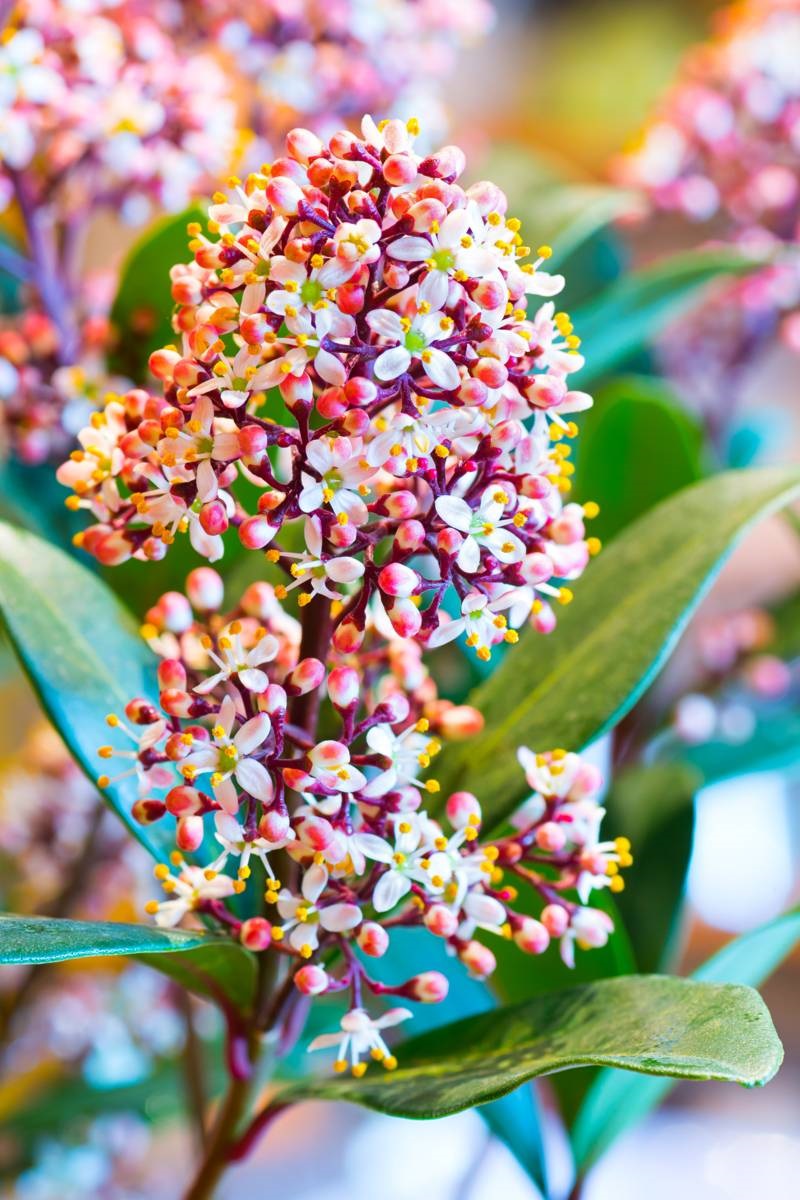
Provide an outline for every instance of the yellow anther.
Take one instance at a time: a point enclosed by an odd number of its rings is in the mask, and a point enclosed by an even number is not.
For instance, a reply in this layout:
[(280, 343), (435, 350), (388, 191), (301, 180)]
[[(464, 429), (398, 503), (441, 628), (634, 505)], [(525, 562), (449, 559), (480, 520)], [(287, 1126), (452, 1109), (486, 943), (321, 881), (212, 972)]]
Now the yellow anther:
[(149, 915), (155, 915), (159, 910), (159, 906), (158, 902), (152, 900), (147, 902), (144, 906), (144, 911)]
[(167, 878), (169, 874), (169, 868), (164, 864), (159, 864), (154, 867), (153, 873), (155, 878), (159, 880), (163, 880)]

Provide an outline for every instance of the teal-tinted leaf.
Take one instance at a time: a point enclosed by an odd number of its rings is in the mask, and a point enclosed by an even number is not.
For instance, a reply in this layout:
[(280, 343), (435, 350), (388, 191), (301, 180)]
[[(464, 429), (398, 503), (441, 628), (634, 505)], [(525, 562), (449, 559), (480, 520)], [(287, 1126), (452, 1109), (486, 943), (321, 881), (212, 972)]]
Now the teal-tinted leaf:
[[(545, 1155), (537, 1097), (532, 1085), (517, 1090), (482, 1107), (480, 1113), (493, 1133), (508, 1147), (542, 1193), (548, 1193)], [(461, 1018), (489, 1011), (497, 1002), (487, 987), (469, 976), (463, 965), (449, 957), (440, 939), (428, 936), (424, 948), (426, 969), (440, 970), (449, 980), (449, 994), (441, 1004), (420, 1006), (415, 1013), (414, 1025), (417, 1031), (433, 1030)], [(398, 928), (392, 932), (390, 949), (381, 962), (380, 977), (382, 982), (392, 985), (400, 984), (419, 971), (420, 951), (420, 931)], [(517, 949), (516, 958), (525, 958)]]
[(72, 537), (84, 523), (81, 517), (65, 508), (66, 491), (56, 480), (52, 465), (24, 465), (11, 457), (0, 463), (0, 517), (61, 545), (69, 545)]
[(255, 961), (253, 955), (231, 939), (215, 938), (203, 933), (161, 929), (151, 926), (104, 922), (91, 922), (0, 914), (0, 964), (38, 964), (110, 956), (126, 956), (136, 958), (173, 978), (188, 989), (212, 999), (222, 994), (243, 1010), (252, 1002), (255, 984)]
[[(33, 535), (0, 523), (0, 619), (44, 709), (88, 777), (96, 779), (102, 767), (97, 748), (111, 740), (105, 718), (109, 712), (121, 713), (129, 700), (140, 695), (157, 704), (155, 660), (142, 641), (128, 611), (101, 580), (62, 551)], [(132, 819), (130, 809), (138, 794), (134, 777), (107, 786), (103, 796), (141, 843), (155, 855), (166, 833), (159, 840), (160, 826), (146, 830)]]
[(636, 976), (596, 983), (559, 993), (551, 993), (519, 1005), (472, 1017), (413, 1039), (398, 1050), (401, 1066), (393, 1073), (373, 1071), (361, 1079), (322, 1078), (289, 1088), (288, 1096), (348, 1101), (392, 1115), (415, 1118), (437, 1118), (495, 1099), (535, 1077), (577, 1066), (612, 1065), (631, 1071), (689, 1079), (721, 1079), (752, 1086), (768, 1082), (780, 1065), (783, 1050), (762, 999), (749, 988), (704, 984), (658, 976)]
[[(701, 744), (688, 746), (671, 737), (662, 741), (659, 755), (666, 759), (676, 758), (686, 761), (698, 771), (706, 785), (747, 774), (777, 770), (796, 770), (800, 764), (800, 713), (787, 702), (765, 701), (749, 694), (745, 701), (752, 714), (754, 722), (752, 730), (745, 740), (728, 740), (716, 738)], [(737, 700), (734, 694), (730, 699)]]
[(571, 314), (576, 330), (582, 340), (581, 351), (587, 361), (578, 378), (584, 388), (600, 378), (624, 367), (630, 358), (662, 332), (666, 325), (699, 298), (704, 288), (721, 277), (746, 273), (754, 269), (753, 261), (729, 249), (709, 249), (684, 253), (670, 257), (644, 269), (626, 274), (591, 302), (574, 309)]
[[(615, 1070), (604, 1070), (599, 1074), (587, 1096), (571, 1134), (572, 1147), (578, 1172), (582, 1174), (604, 1153), (615, 1139), (641, 1120), (660, 1103), (672, 1087), (671, 1080), (634, 1078)], [(800, 909), (796, 909), (733, 940), (695, 972), (694, 979), (717, 984), (759, 985), (783, 961), (800, 939)]]
[(595, 499), (601, 502), (600, 514), (591, 531), (605, 542), (665, 498), (702, 478), (702, 431), (698, 423), (681, 408), (662, 383), (639, 377), (628, 377), (609, 382), (596, 397), (596, 406), (582, 431), (578, 452), (575, 494), (580, 501)]
[(636, 702), (669, 656), (687, 622), (737, 538), (755, 520), (791, 500), (797, 493), (800, 474), (796, 468), (772, 468), (722, 474), (676, 494), (627, 528), (590, 567), (575, 589), (576, 601), (561, 613), (557, 631), (546, 638), (527, 632), (490, 679), (472, 694), (471, 700), (487, 717), (484, 732), (466, 744), (448, 747), (437, 766), (443, 795), (463, 787), (480, 795), (487, 827), (503, 820), (527, 792), (524, 776), (515, 759), (519, 744), (540, 750), (561, 746), (577, 750), (612, 727)]
[(694, 828), (694, 797), (701, 783), (698, 773), (686, 763), (676, 763), (634, 767), (619, 775), (604, 802), (608, 812), (603, 835), (627, 835), (633, 843), (634, 865), (625, 870), (626, 889), (615, 897), (632, 945), (638, 967), (643, 972), (662, 969), (669, 965), (679, 928)]
[(147, 379), (147, 362), (152, 351), (175, 340), (171, 320), (174, 304), (171, 294), (170, 270), (172, 266), (189, 260), (187, 222), (202, 220), (203, 214), (199, 208), (193, 207), (177, 215), (163, 219), (145, 233), (133, 246), (122, 269), (118, 291), (111, 310), (111, 321), (116, 334), (116, 344), (111, 359), (113, 369), (141, 384)]
[(521, 211), (515, 199), (514, 214), (523, 219), (523, 233), (534, 240), (534, 249), (545, 243), (552, 248), (554, 254), (543, 269), (550, 271), (558, 268), (587, 241), (599, 231), (624, 213), (632, 211), (636, 204), (635, 194), (624, 189), (594, 184), (567, 184), (542, 188), (530, 197), (530, 213)]

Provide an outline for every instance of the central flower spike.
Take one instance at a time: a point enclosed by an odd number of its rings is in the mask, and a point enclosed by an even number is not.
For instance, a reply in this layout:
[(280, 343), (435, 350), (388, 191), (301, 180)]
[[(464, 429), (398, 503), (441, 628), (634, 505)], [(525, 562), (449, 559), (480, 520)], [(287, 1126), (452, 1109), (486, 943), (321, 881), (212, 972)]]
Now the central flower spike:
[(339, 1033), (321, 1036), (310, 1048), (337, 1047), (336, 1069), (363, 1075), (368, 1060), (396, 1066), (380, 1031), (411, 1015), (400, 1007), (373, 1019), (364, 1007), (365, 992), (430, 1003), (445, 998), (448, 980), (432, 970), (390, 987), (372, 976), (362, 960), (385, 955), (395, 926), (425, 926), (480, 979), (492, 973), (496, 957), (477, 933), (512, 939), (523, 952), (540, 954), (556, 939), (567, 964), (579, 948), (605, 944), (611, 920), (586, 902), (596, 888), (622, 889), (621, 870), (632, 862), (627, 841), (600, 842), (599, 775), (566, 751), (520, 755), (533, 793), (502, 838), (482, 839), (480, 801), (468, 791), (442, 797), (430, 770), (445, 740), (479, 734), (481, 713), (440, 699), (422, 652), (460, 636), (483, 660), (527, 623), (547, 633), (556, 621), (549, 601), (566, 602), (595, 545), (583, 527), (597, 506), (570, 504), (569, 415), (592, 402), (568, 383), (582, 361), (569, 317), (550, 301), (564, 281), (542, 269), (550, 249), (531, 255), (494, 184), (459, 185), (465, 158), (455, 146), (424, 158), (414, 150), (415, 125), (366, 119), (360, 137), (340, 131), (326, 145), (306, 130), (292, 131), (283, 157), (214, 198), (207, 230), (191, 228), (194, 262), (172, 269), (177, 343), (151, 358), (164, 395), (136, 391), (109, 401), (59, 475), (97, 519), (80, 540), (104, 563), (161, 558), (182, 531), (209, 560), (221, 557), (228, 524), (248, 549), (265, 551), (265, 575), (225, 607), (223, 579), (208, 565), (191, 572), (184, 593), (167, 592), (149, 612), (142, 632), (158, 656), (159, 707), (137, 698), (108, 723), (132, 745), (101, 747), (101, 758), (122, 757), (140, 785), (133, 815), (144, 823), (175, 816), (177, 851), (156, 873), (168, 896), (147, 906), (161, 926), (198, 915), (251, 950), (288, 956), (296, 989), (306, 996), (347, 989), (351, 999)]
[[(177, 535), (187, 531), (196, 550), (213, 562), (224, 554), (224, 534), (232, 523), (246, 548), (270, 550), (303, 605), (317, 593), (347, 601), (337, 616), (336, 645), (347, 653), (361, 644), (369, 602), (379, 600), (397, 633), (435, 644), (465, 632), (483, 658), (529, 620), (544, 633), (556, 623), (551, 603), (572, 598), (565, 582), (578, 578), (598, 543), (584, 532), (585, 508), (569, 502), (571, 415), (592, 403), (569, 383), (583, 361), (569, 317), (552, 303), (565, 280), (544, 270), (549, 247), (531, 253), (499, 187), (485, 181), (463, 188), (464, 154), (452, 145), (424, 158), (414, 149), (416, 123), (364, 120), (361, 137), (342, 130), (326, 144), (308, 130), (291, 131), (282, 157), (215, 196), (206, 229), (190, 226), (193, 261), (171, 270), (177, 343), (153, 354), (150, 367), (164, 385), (160, 398), (139, 390), (111, 399), (80, 437), (81, 447), (58, 474), (76, 492), (69, 504), (92, 511), (97, 521), (78, 540), (103, 563), (162, 558)], [(456, 590), (461, 618), (447, 618), (442, 602), (450, 587)], [(304, 551), (287, 527), (303, 520)]]

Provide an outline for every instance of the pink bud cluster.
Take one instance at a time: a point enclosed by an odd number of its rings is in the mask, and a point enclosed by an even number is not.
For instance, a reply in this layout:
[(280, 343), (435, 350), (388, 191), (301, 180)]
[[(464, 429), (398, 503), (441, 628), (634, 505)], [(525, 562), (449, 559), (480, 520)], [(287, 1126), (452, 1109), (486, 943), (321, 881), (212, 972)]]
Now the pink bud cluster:
[[(269, 583), (252, 583), (231, 612), (222, 613), (223, 583), (212, 567), (193, 570), (183, 593), (166, 593), (150, 611), (143, 632), (159, 655), (159, 705), (134, 697), (121, 717), (109, 715), (109, 726), (127, 735), (133, 749), (102, 746), (101, 757), (130, 759), (141, 790), (133, 814), (148, 825), (171, 813), (178, 823), (172, 864), (155, 868), (168, 896), (147, 906), (159, 925), (173, 926), (190, 913), (201, 913), (255, 952), (270, 951), (290, 958), (296, 992), (309, 996), (349, 989), (353, 1004), (347, 1019), (373, 1036), (377, 1028), (362, 1008), (363, 991), (431, 1003), (445, 998), (448, 980), (437, 972), (424, 971), (396, 987), (383, 984), (365, 968), (354, 947), (370, 960), (384, 957), (396, 927), (421, 926), (444, 942), (475, 977), (487, 978), (497, 963), (483, 932), (513, 940), (524, 953), (541, 954), (556, 940), (566, 963), (572, 965), (575, 946), (603, 946), (613, 928), (604, 911), (586, 906), (594, 888), (621, 889), (620, 869), (632, 862), (627, 841), (600, 842), (599, 773), (589, 763), (560, 749), (541, 756), (520, 749), (519, 756), (533, 794), (514, 815), (510, 834), (483, 841), (480, 802), (469, 792), (454, 792), (432, 817), (422, 806), (440, 791), (428, 772), (444, 738), (478, 732), (481, 721), (476, 711), (439, 700), (414, 642), (371, 627), (359, 656), (330, 653), (325, 662), (304, 652), (305, 631), (284, 611)], [(351, 1064), (361, 1073), (360, 1053), (377, 1046), (390, 1068), (394, 1061), (382, 1044), (350, 1039)], [(227, 902), (244, 893), (249, 899), (250, 917)], [(529, 898), (524, 911), (516, 909), (521, 893)]]
[(787, 345), (800, 350), (800, 78), (795, 67), (800, 51), (800, 11), (795, 0), (754, 0), (724, 7), (717, 15), (713, 39), (689, 52), (676, 81), (636, 143), (613, 166), (619, 181), (644, 189), (655, 211), (674, 212), (694, 222), (710, 222), (714, 238), (721, 236), (758, 260), (771, 260), (762, 270), (715, 291), (706, 307), (678, 326), (666, 341), (667, 367), (710, 409), (714, 393), (740, 369), (745, 358), (779, 329)]
[(209, 54), (181, 55), (151, 15), (130, 5), (111, 5), (95, 0), (75, 5), (59, 0), (24, 0), (15, 7), (0, 49), (0, 187), (5, 203), (13, 199), (30, 208), (58, 202), (58, 219), (99, 205), (113, 207), (137, 223), (149, 214), (151, 204), (179, 210), (203, 184), (226, 168), (234, 147), (236, 114), (224, 73)]
[(433, 89), (452, 72), (458, 49), (483, 37), (493, 22), (493, 9), (488, 0), (381, 0), (366, 7), (358, 0), (262, 0), (259, 4), (244, 5), (233, 0), (196, 0), (193, 24), (199, 25), (253, 82), (252, 119), (254, 130), (271, 146), (299, 121), (324, 134), (360, 119), (364, 111), (425, 111), (436, 126), (442, 102)]
[[(223, 536), (232, 525), (245, 548), (263, 551), (283, 575), (279, 599), (296, 589), (301, 607), (317, 595), (337, 603), (333, 643), (342, 654), (358, 650), (373, 607), (399, 636), (435, 645), (462, 634), (483, 658), (530, 619), (544, 633), (556, 623), (550, 601), (572, 599), (563, 581), (578, 578), (599, 543), (587, 537), (583, 519), (597, 508), (566, 502), (572, 470), (568, 440), (578, 428), (564, 416), (589, 406), (591, 398), (570, 388), (570, 377), (583, 363), (569, 318), (549, 300), (528, 312), (528, 297), (551, 297), (565, 281), (540, 269), (550, 249), (542, 246), (532, 261), (502, 191), (490, 182), (461, 187), (464, 155), (453, 145), (425, 158), (413, 151), (415, 124), (366, 120), (361, 138), (342, 130), (326, 145), (306, 129), (288, 134), (285, 156), (213, 200), (207, 234), (192, 226), (193, 261), (172, 270), (179, 344), (153, 354), (150, 367), (164, 383), (163, 397), (137, 391), (112, 399), (80, 435), (81, 447), (57, 474), (75, 493), (71, 505), (89, 510), (97, 521), (82, 534), (82, 546), (108, 566), (130, 558), (160, 560), (178, 534), (188, 531), (194, 548), (213, 562), (224, 554)], [(448, 619), (441, 605), (454, 588), (458, 614)]]

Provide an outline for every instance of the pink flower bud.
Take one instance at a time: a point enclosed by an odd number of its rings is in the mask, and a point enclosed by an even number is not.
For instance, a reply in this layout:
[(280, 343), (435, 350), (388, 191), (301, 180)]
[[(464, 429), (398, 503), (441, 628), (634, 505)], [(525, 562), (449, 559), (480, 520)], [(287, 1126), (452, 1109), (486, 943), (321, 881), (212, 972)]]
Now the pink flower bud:
[(461, 385), (458, 392), (459, 399), (467, 406), (478, 406), (483, 404), (488, 398), (488, 389), (480, 380), (470, 377), (462, 381)]
[(288, 154), (299, 162), (306, 164), (312, 159), (319, 157), (323, 150), (323, 145), (317, 135), (305, 128), (299, 127), (289, 131), (286, 136), (286, 146)]
[(319, 687), (325, 677), (325, 667), (321, 661), (313, 657), (309, 657), (300, 661), (286, 679), (285, 684), (287, 695), (303, 695)]
[(601, 790), (604, 783), (604, 777), (599, 768), (593, 764), (586, 762), (582, 762), (574, 778), (570, 791), (570, 799), (576, 800), (593, 799)]
[(299, 969), (294, 976), (294, 983), (297, 989), (304, 995), (318, 995), (323, 993), (327, 990), (329, 983), (329, 978), (326, 972), (322, 967), (311, 964), (307, 964)]
[(448, 704), (444, 702), (440, 702), (441, 707), (437, 707), (432, 715), (432, 719), (437, 729), (450, 740), (463, 740), (476, 736), (482, 731), (485, 723), (483, 714), (473, 706)]
[(343, 419), (342, 424), (344, 430), (349, 436), (358, 437), (365, 435), (370, 425), (370, 419), (368, 413), (359, 409), (350, 409)]
[(412, 204), (406, 215), (413, 223), (414, 232), (428, 232), (435, 222), (442, 223), (447, 215), (447, 211), (444, 205), (440, 201), (433, 199), (424, 199)]
[(591, 948), (599, 948), (605, 945), (614, 927), (612, 919), (602, 910), (590, 908), (580, 908), (573, 914), (570, 924), (578, 940)]
[(383, 502), (383, 506), (387, 514), (394, 519), (405, 519), (411, 517), (418, 509), (418, 499), (412, 492), (405, 490), (399, 490), (386, 496)]
[(147, 620), (160, 629), (175, 633), (181, 633), (190, 628), (193, 622), (193, 615), (188, 599), (181, 592), (171, 591), (163, 594), (159, 599), (156, 605), (147, 612)]
[[(132, 549), (130, 544), (122, 533), (114, 532), (100, 538), (97, 542), (92, 552), (101, 564), (105, 566), (117, 566), (131, 558)], [(84, 536), (83, 546), (88, 550), (86, 536)]]
[(469, 971), (472, 976), (481, 979), (486, 978), (492, 974), (496, 968), (496, 959), (492, 951), (479, 942), (472, 940), (459, 952), (459, 957)]
[(203, 818), (197, 814), (179, 818), (176, 829), (176, 844), (179, 849), (185, 852), (195, 852), (203, 842), (204, 832), (204, 825)]
[(477, 797), (467, 791), (459, 791), (450, 795), (446, 804), (446, 814), (449, 822), (454, 829), (459, 830), (471, 825), (477, 826), (480, 822), (481, 816), (481, 807)]
[(446, 976), (437, 971), (425, 971), (408, 981), (403, 990), (404, 994), (410, 998), (423, 1003), (440, 1003), (446, 998), (449, 990), (449, 982)]
[(166, 689), (160, 693), (160, 703), (163, 710), (169, 715), (179, 717), (188, 717), (192, 715), (192, 709), (194, 702), (193, 697), (185, 691), (177, 689)]
[(418, 551), (424, 544), (426, 533), (425, 527), (419, 520), (404, 520), (397, 529), (395, 536), (395, 543), (400, 550), (406, 552)]
[(479, 359), (472, 369), (473, 376), (485, 384), (488, 388), (493, 390), (502, 387), (508, 379), (508, 370), (497, 358), (486, 357)]
[(327, 688), (328, 694), (333, 704), (340, 709), (346, 709), (358, 702), (360, 687), (360, 680), (358, 672), (354, 669), (349, 667), (337, 667), (328, 675)]
[(347, 525), (336, 525), (332, 526), (328, 535), (328, 539), (332, 546), (339, 548), (347, 548), (355, 542), (357, 535), (357, 530), (354, 524), (351, 523)]
[(546, 554), (535, 552), (526, 556), (521, 565), (521, 570), (525, 582), (532, 586), (549, 581), (555, 575), (552, 561)]
[(163, 816), (167, 810), (164, 803), (154, 798), (144, 798), (136, 801), (132, 807), (132, 814), (134, 818), (139, 824), (148, 825), (157, 821)]
[(472, 298), (484, 310), (493, 310), (505, 304), (507, 296), (507, 290), (502, 280), (498, 278), (494, 279), (482, 279), (472, 291)]
[(552, 938), (560, 938), (565, 932), (569, 925), (570, 919), (569, 911), (560, 904), (549, 904), (541, 911), (541, 923)]
[(238, 430), (238, 439), (240, 451), (244, 457), (254, 459), (261, 458), (266, 451), (268, 443), (267, 434), (261, 427), (254, 425), (247, 425)]
[(271, 942), (271, 929), (270, 924), (264, 917), (252, 917), (242, 923), (239, 934), (241, 943), (248, 949), (256, 952), (266, 950)]
[(311, 379), (306, 372), (299, 376), (292, 374), (284, 378), (278, 386), (284, 401), (290, 409), (303, 408), (310, 408), (313, 398), (313, 388)]
[(549, 605), (543, 603), (541, 609), (532, 616), (531, 620), (531, 624), (535, 631), (542, 634), (550, 634), (556, 628), (557, 620), (554, 612)]
[(382, 568), (378, 576), (379, 587), (387, 595), (400, 598), (406, 598), (411, 596), (420, 583), (420, 577), (414, 570), (400, 563), (392, 563)]
[(266, 194), (270, 204), (282, 215), (292, 216), (297, 214), (298, 208), (304, 197), (302, 189), (290, 179), (285, 176), (273, 176), (267, 185)]
[(376, 384), (372, 380), (362, 377), (355, 377), (348, 380), (344, 387), (344, 393), (349, 406), (363, 407), (371, 403), (377, 398), (378, 392)]
[(364, 628), (358, 626), (354, 620), (346, 619), (337, 626), (332, 639), (335, 647), (339, 652), (345, 654), (352, 653), (360, 649), (364, 639)]
[(533, 954), (541, 954), (546, 950), (550, 942), (550, 935), (544, 924), (530, 917), (523, 917), (513, 933), (513, 939), (517, 946), (526, 953)]
[(180, 661), (176, 659), (163, 659), (158, 666), (157, 675), (159, 687), (163, 690), (174, 689), (185, 690), (187, 683), (187, 678), (185, 669)]
[(336, 387), (331, 387), (322, 392), (316, 401), (316, 407), (319, 414), (327, 420), (334, 420), (342, 416), (347, 410), (347, 404), (344, 389)]
[(482, 216), (486, 217), (490, 212), (496, 212), (502, 215), (507, 211), (508, 202), (504, 192), (495, 184), (490, 181), (480, 181), (470, 186), (467, 190), (467, 196), (476, 203)]
[(426, 912), (424, 918), (424, 924), (429, 931), (436, 936), (444, 938), (450, 938), (455, 934), (459, 923), (457, 915), (444, 905), (434, 904)]
[(186, 592), (189, 600), (195, 610), (199, 612), (211, 612), (221, 607), (224, 596), (224, 586), (221, 576), (211, 567), (199, 567), (190, 572), (186, 580)]
[(288, 813), (273, 809), (265, 813), (259, 822), (259, 834), (267, 841), (272, 844), (276, 844), (282, 842), (290, 832), (291, 824)]
[(139, 698), (135, 698), (128, 702), (125, 708), (126, 717), (135, 724), (140, 725), (152, 724), (159, 719), (159, 714), (157, 709), (146, 700)]
[(336, 836), (333, 826), (325, 818), (314, 816), (309, 816), (301, 819), (297, 827), (297, 832), (300, 839), (315, 851), (324, 852), (332, 843)]
[(566, 845), (567, 837), (562, 825), (552, 822), (547, 822), (537, 829), (535, 839), (539, 848), (549, 852), (558, 852)]
[(420, 611), (410, 599), (398, 599), (392, 607), (387, 609), (387, 615), (396, 633), (401, 637), (413, 637), (419, 632), (422, 622)]
[(383, 172), (385, 180), (392, 186), (399, 186), (413, 182), (417, 175), (417, 166), (413, 158), (406, 154), (393, 154), (386, 159), (383, 165)]
[(261, 696), (261, 706), (263, 711), (267, 712), (270, 716), (285, 713), (288, 705), (288, 698), (285, 690), (282, 686), (275, 684), (270, 684), (266, 690)]
[(440, 553), (452, 558), (456, 556), (460, 550), (464, 540), (461, 534), (456, 530), (448, 527), (439, 531), (437, 535), (437, 548)]
[(229, 524), (227, 512), (223, 504), (217, 500), (203, 504), (198, 515), (199, 521), (204, 531), (211, 536), (217, 536), (225, 533)]
[(148, 362), (149, 369), (156, 378), (165, 381), (172, 381), (175, 365), (180, 361), (181, 357), (179, 353), (164, 348), (154, 351), (150, 356)]
[(274, 538), (278, 530), (262, 515), (250, 516), (243, 521), (239, 528), (239, 536), (242, 543), (246, 548), (256, 550), (261, 549), (268, 545)]
[(406, 696), (401, 692), (395, 692), (386, 697), (375, 710), (375, 716), (379, 716), (382, 722), (394, 725), (404, 722), (410, 714), (410, 705)]
[(257, 582), (248, 586), (241, 598), (241, 607), (246, 614), (261, 620), (266, 620), (275, 613), (279, 606), (275, 598), (274, 591), (271, 585), (265, 582)]
[(165, 799), (166, 809), (176, 817), (182, 817), (199, 813), (204, 807), (205, 797), (196, 789), (187, 785), (177, 785), (169, 791)]
[(383, 927), (374, 922), (366, 922), (361, 925), (357, 938), (358, 945), (364, 953), (371, 957), (382, 957), (389, 948), (389, 935)]

